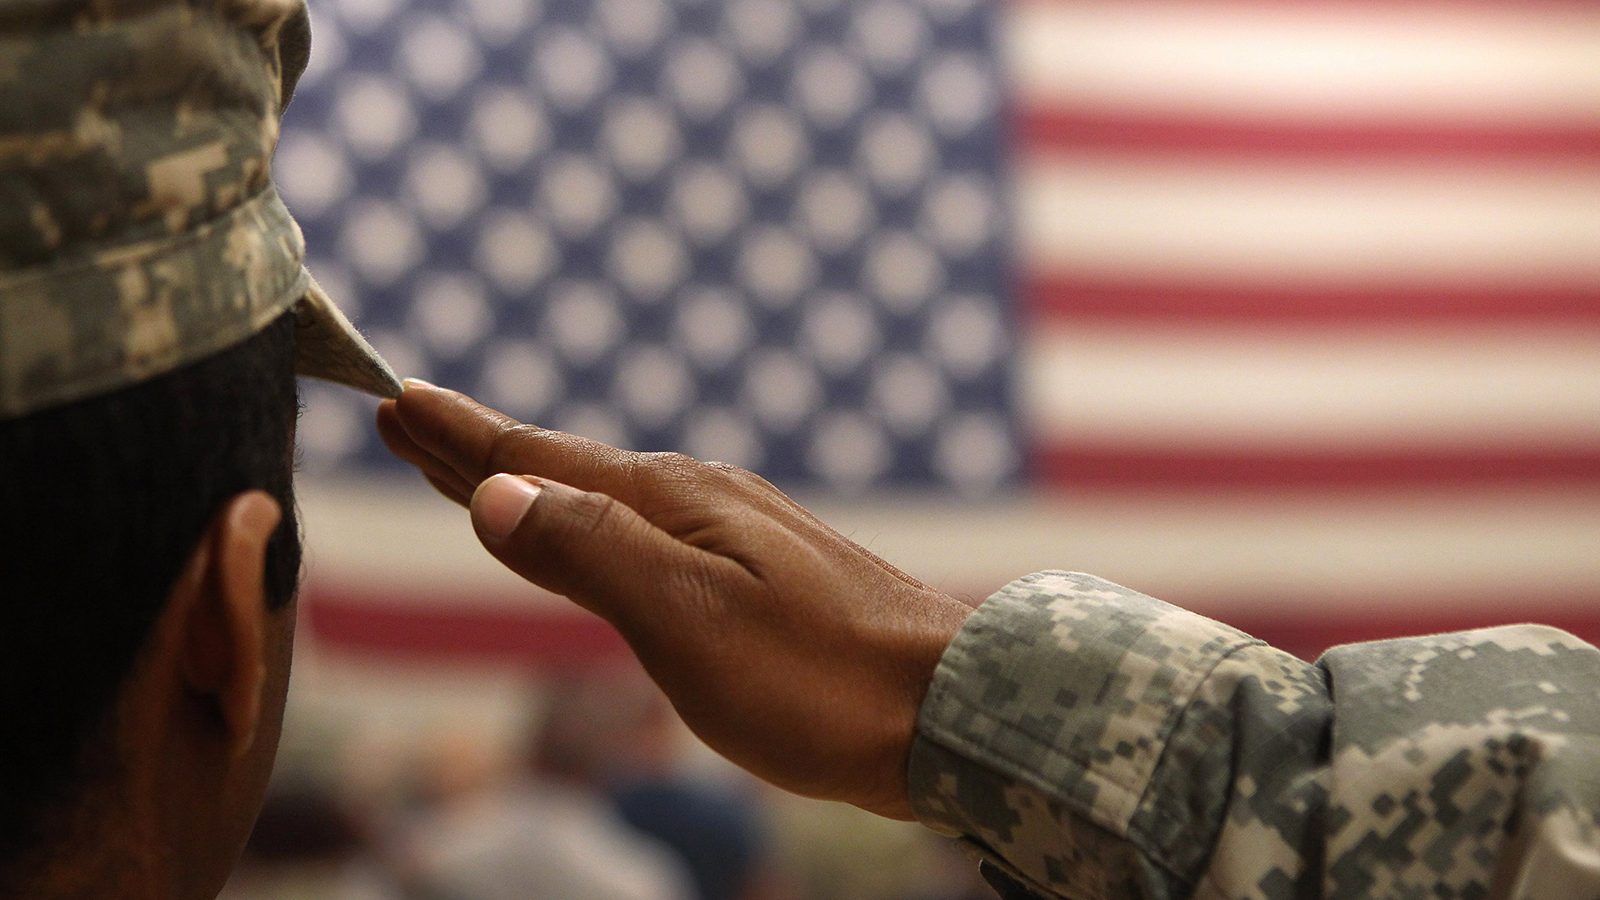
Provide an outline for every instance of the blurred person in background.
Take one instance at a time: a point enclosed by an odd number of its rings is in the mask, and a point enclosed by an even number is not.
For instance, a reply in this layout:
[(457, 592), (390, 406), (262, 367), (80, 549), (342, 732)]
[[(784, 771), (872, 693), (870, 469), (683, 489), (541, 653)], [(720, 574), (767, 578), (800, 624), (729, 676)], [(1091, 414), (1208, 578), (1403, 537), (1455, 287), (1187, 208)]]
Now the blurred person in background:
[(0, 484), (0, 583), (9, 645), (0, 662), (3, 780), (0, 786), (0, 896), (212, 898), (224, 882), (257, 815), (277, 746), (289, 673), (300, 550), (292, 483), (298, 373), (325, 376), (383, 396), (397, 394), (400, 385), (303, 269), (300, 236), (267, 175), (279, 115), (306, 60), (309, 36), (303, 6), (246, 0), (227, 4), (34, 2), (0, 9)]
[(771, 869), (769, 841), (762, 811), (746, 786), (686, 771), (682, 726), (666, 699), (643, 672), (632, 666), (556, 682), (530, 755), (531, 769), (549, 779), (587, 786), (610, 802), (623, 822), (670, 848), (687, 868), (699, 900), (751, 900), (783, 895)]
[(585, 679), (573, 677), (552, 685), (548, 707), (535, 728), (526, 761), (509, 779), (492, 777), (471, 742), (451, 742), (429, 768), (435, 788), (411, 818), (400, 825), (399, 853), (411, 892), (418, 897), (461, 900), (692, 900), (699, 895), (686, 861), (668, 845), (629, 826), (606, 796), (606, 776), (622, 757), (639, 753), (640, 721), (649, 717), (650, 695), (615, 679)]
[(1334, 648), (1312, 665), (1223, 625), (1090, 575), (1048, 571), (1021, 577), (975, 609), (901, 572), (831, 529), (749, 471), (674, 454), (642, 454), (519, 423), (456, 393), (413, 380), (398, 400), (380, 404), (378, 425), (392, 451), (416, 465), (445, 496), (469, 508), (479, 541), (514, 572), (599, 614), (615, 625), (693, 731), (727, 758), (781, 787), (957, 834), (983, 855), (991, 881), (1006, 897), (1295, 897), (1486, 896), (1563, 898), (1600, 893), (1600, 783), (1590, 776), (1600, 755), (1600, 651), (1557, 629), (1524, 625)]

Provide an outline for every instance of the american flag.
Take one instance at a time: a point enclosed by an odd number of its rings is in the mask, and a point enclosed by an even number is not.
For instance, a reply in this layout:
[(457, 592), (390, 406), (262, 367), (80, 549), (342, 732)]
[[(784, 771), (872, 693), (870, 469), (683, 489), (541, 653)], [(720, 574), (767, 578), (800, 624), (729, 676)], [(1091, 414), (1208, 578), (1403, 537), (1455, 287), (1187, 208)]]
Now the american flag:
[[(402, 372), (465, 390), (521, 418), (641, 449), (676, 449), (752, 467), (920, 578), (978, 595), (1038, 567), (1083, 568), (1215, 615), (1307, 654), (1338, 640), (1535, 618), (1600, 638), (1600, 7), (1581, 3), (1150, 0), (325, 0), (314, 5), (314, 59), (287, 116), (274, 171), (307, 236), (314, 272)], [(577, 659), (616, 648), (602, 627), (551, 599), (535, 603), (473, 546), (457, 511), (417, 491), (378, 444), (360, 399), (310, 385), (302, 430), (312, 574), (307, 590), (311, 633), (336, 652), (486, 660)]]

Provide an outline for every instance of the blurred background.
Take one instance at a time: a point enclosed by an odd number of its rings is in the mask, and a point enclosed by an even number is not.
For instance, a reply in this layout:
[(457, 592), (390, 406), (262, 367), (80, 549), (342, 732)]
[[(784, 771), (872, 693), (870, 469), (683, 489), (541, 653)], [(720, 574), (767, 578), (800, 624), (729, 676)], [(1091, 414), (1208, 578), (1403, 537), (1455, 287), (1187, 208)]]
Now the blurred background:
[[(275, 172), (308, 237), (313, 271), (401, 372), (464, 390), (523, 419), (640, 449), (675, 449), (756, 469), (836, 527), (922, 579), (974, 599), (1041, 567), (1086, 570), (1225, 620), (1308, 658), (1337, 642), (1534, 619), (1600, 639), (1600, 7), (1580, 2), (1157, 0), (313, 0), (314, 56), (286, 118)], [(309, 555), (298, 656), (279, 776), (246, 860), (226, 897), (857, 898), (944, 900), (983, 896), (968, 859), (929, 833), (753, 785), (689, 738), (604, 624), (498, 570), (472, 537), (464, 515), (385, 455), (363, 398), (307, 383), (301, 493)]]

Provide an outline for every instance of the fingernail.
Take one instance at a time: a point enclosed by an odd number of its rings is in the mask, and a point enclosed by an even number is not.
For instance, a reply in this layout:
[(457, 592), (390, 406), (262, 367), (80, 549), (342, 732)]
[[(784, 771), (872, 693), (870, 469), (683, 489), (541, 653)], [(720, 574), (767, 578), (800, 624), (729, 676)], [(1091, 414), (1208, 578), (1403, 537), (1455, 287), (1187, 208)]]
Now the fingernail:
[(471, 502), (471, 509), (485, 535), (504, 540), (514, 532), (542, 490), (542, 486), (518, 476), (498, 473), (481, 484)]
[(408, 377), (404, 379), (402, 384), (405, 389), (414, 389), (437, 390), (436, 386), (422, 379)]

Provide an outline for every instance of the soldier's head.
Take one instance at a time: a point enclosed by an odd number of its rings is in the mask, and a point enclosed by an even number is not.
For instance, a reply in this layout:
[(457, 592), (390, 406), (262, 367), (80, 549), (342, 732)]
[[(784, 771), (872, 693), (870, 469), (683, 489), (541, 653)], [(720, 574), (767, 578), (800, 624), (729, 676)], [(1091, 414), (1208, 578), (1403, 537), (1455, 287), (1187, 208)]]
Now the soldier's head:
[(271, 184), (268, 167), (280, 113), (309, 48), (304, 9), (296, 0), (156, 0), (104, 5), (58, 0), (0, 14), (0, 597), (6, 641), (0, 663), (0, 896), (210, 896), (221, 887), (259, 808), (275, 752), (288, 678), (300, 551), (292, 484), (297, 373), (330, 378), (384, 396), (399, 392), (394, 377), (303, 270), (301, 237)]

